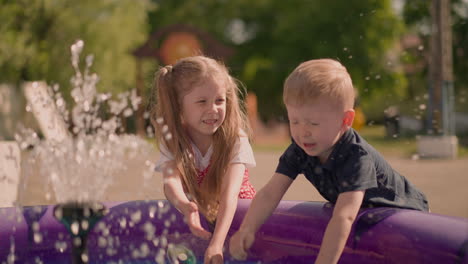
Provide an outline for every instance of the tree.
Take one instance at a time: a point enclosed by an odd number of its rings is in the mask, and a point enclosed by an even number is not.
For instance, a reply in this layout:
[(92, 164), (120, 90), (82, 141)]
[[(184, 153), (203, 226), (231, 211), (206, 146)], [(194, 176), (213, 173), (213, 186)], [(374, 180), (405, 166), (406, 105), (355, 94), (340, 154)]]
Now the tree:
[[(468, 1), (464, 0), (451, 0), (452, 30), (454, 83), (456, 102), (455, 106), (457, 111), (468, 111), (468, 104), (467, 100), (468, 92), (468, 77), (465, 72), (468, 72)], [(417, 1), (406, 1), (404, 6), (403, 13), (404, 20), (408, 28), (422, 39), (422, 47), (428, 47), (431, 34), (430, 25), (430, 9), (431, 1), (415, 0)], [(416, 93), (424, 93), (428, 89), (427, 85), (428, 79), (426, 78), (429, 66), (426, 52), (429, 52), (429, 49), (424, 49), (424, 52), (419, 55), (408, 56), (411, 63), (419, 63), (423, 65), (420, 75), (409, 77), (411, 82), (417, 87), (419, 87)]]
[[(282, 85), (287, 75), (301, 62), (309, 59), (327, 57), (338, 59), (348, 68), (364, 102), (377, 98), (386, 103), (390, 103), (387, 97), (400, 98), (406, 86), (406, 81), (395, 55), (393, 59), (389, 56), (403, 28), (401, 21), (394, 13), (389, 0), (359, 0), (341, 1), (337, 0), (321, 1), (293, 0), (289, 1), (269, 0), (249, 1), (245, 0), (231, 1), (208, 0), (204, 1), (170, 1), (154, 0), (158, 7), (150, 16), (152, 29), (172, 23), (186, 23), (197, 26), (213, 34), (219, 39), (235, 47), (236, 53), (228, 63), (236, 77), (246, 84), (247, 88), (257, 94), (259, 99), (258, 105), (261, 117), (265, 120), (284, 116), (285, 112), (282, 103)], [(385, 109), (385, 104), (381, 105), (381, 110)]]
[(69, 80), (73, 73), (70, 61), (70, 46), (78, 39), (84, 40), (85, 44), (84, 54), (94, 54), (95, 61), (92, 70), (98, 74), (101, 80), (98, 85), (99, 91), (109, 91), (113, 92), (125, 90), (134, 86), (135, 78), (135, 64), (131, 51), (144, 41), (147, 33), (147, 12), (151, 7), (151, 3), (146, 0), (133, 1), (129, 0), (116, 1), (94, 0), (73, 1), (69, 0), (60, 1), (48, 0), (0, 0), (1, 5), (0, 14), (2, 21), (0, 25), (0, 33), (2, 37), (0, 44), (0, 82), (18, 83), (30, 80), (44, 80), (50, 83), (59, 83), (67, 96), (69, 89)]

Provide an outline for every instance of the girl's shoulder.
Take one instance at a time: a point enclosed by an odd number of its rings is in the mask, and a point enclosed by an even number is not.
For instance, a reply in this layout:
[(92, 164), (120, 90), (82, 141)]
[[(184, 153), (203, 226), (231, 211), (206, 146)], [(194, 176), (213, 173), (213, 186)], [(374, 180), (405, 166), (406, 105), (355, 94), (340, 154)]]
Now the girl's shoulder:
[(240, 131), (238, 139), (236, 141), (235, 145), (233, 149), (233, 157), (231, 161), (231, 163), (243, 163), (248, 167), (254, 167), (257, 165), (256, 164), (252, 148), (247, 133)]
[(248, 138), (248, 134), (242, 129), (239, 129), (239, 136), (240, 138), (244, 137)]

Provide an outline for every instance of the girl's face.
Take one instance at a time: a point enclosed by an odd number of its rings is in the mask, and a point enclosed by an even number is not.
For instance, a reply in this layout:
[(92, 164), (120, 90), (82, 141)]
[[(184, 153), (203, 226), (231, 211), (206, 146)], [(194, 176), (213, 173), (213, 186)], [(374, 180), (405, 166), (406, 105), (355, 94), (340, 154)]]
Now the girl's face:
[(316, 156), (323, 163), (327, 160), (332, 150), (334, 145), (351, 124), (355, 113), (351, 110), (345, 112), (336, 109), (326, 100), (318, 100), (300, 106), (286, 105), (290, 126), (291, 134), (297, 145), (305, 151), (310, 156)]
[(226, 112), (226, 89), (222, 82), (213, 78), (210, 78), (198, 83), (191, 88), (191, 91), (184, 95), (182, 99), (182, 119), (185, 127), (194, 143), (203, 143), (211, 140), (212, 136), (222, 124), (225, 118)]

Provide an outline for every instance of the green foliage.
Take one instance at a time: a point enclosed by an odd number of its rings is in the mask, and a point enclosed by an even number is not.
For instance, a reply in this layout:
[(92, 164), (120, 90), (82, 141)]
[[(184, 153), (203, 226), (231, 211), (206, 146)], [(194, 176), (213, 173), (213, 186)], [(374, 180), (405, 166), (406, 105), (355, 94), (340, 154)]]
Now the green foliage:
[(95, 54), (95, 61), (92, 70), (98, 74), (101, 80), (98, 86), (101, 91), (107, 91), (116, 92), (128, 89), (135, 85), (135, 61), (131, 53), (133, 49), (145, 41), (147, 32), (147, 12), (152, 4), (146, 0), (123, 0), (119, 1), (103, 0), (82, 0), (78, 1), (66, 0), (59, 1), (53, 0), (19, 0), (15, 1), (1, 0), (0, 16), (3, 20), (0, 24), (0, 34), (2, 38), (0, 45), (0, 82), (19, 83), (26, 80), (44, 80), (50, 83), (59, 83), (67, 95), (69, 87), (69, 80), (73, 73), (70, 60), (70, 47), (77, 39), (82, 39), (85, 43), (84, 55)]
[[(158, 7), (149, 15), (153, 31), (164, 25), (176, 23), (184, 23), (196, 26), (212, 34), (223, 42), (235, 47), (236, 54), (228, 62), (235, 76), (245, 83), (248, 89), (258, 95), (260, 116), (264, 119), (271, 119), (285, 114), (282, 102), (282, 85), (286, 77), (299, 63), (311, 59), (327, 57), (340, 60), (348, 69), (363, 100), (370, 100), (382, 94), (392, 94), (401, 95), (406, 87), (406, 80), (391, 53), (403, 29), (403, 25), (390, 6), (391, 0), (354, 0), (342, 1), (338, 0), (320, 1), (296, 0), (285, 1), (275, 0), (264, 0), (252, 1), (248, 0), (226, 1), (212, 0), (200, 1), (172, 1), (154, 0)], [(237, 31), (232, 31), (234, 23), (238, 26)]]
[[(464, 0), (451, 0), (452, 37), (453, 55), (454, 86), (456, 98), (456, 111), (468, 112), (468, 75), (466, 74), (468, 71), (468, 1)], [(430, 39), (431, 33), (430, 27), (431, 19), (430, 15), (431, 1), (423, 0), (412, 0), (405, 2), (403, 13), (404, 20), (410, 30), (418, 35), (422, 40), (424, 46), (428, 47)], [(417, 87), (415, 90), (427, 89), (427, 77), (425, 78), (420, 75), (410, 76), (410, 81), (412, 85)], [(413, 56), (411, 59), (414, 64), (420, 63), (424, 65), (423, 73), (427, 73), (429, 65), (427, 59), (429, 55), (422, 53), (418, 56)], [(422, 52), (429, 52), (429, 49), (426, 49)]]

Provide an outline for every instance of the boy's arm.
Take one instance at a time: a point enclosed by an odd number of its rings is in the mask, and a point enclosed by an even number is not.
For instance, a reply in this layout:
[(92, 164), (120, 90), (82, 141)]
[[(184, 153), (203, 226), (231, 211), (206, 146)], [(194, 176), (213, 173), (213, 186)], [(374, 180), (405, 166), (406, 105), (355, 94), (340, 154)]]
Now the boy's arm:
[(229, 167), (221, 185), (219, 205), (215, 228), (205, 256), (205, 261), (214, 258), (219, 259), (218, 255), (222, 256), (222, 249), (236, 210), (238, 202), (238, 198), (242, 183), (243, 177), (245, 170), (245, 165), (241, 163), (232, 163)]
[(268, 183), (263, 188), (257, 192), (239, 229), (230, 240), (230, 252), (233, 257), (239, 260), (244, 260), (247, 256), (247, 251), (252, 244), (256, 233), (259, 228), (272, 213), (293, 181), (292, 179), (282, 174), (275, 173)]
[(341, 255), (349, 235), (353, 223), (361, 206), (365, 191), (351, 191), (342, 193), (339, 195), (333, 211), (333, 214), (328, 224), (324, 235), (319, 254), (315, 263), (337, 263)]
[(211, 237), (211, 233), (207, 231), (201, 226), (200, 221), (198, 207), (195, 203), (190, 201), (187, 197), (183, 189), (182, 183), (177, 169), (174, 161), (169, 161), (163, 164), (162, 170), (164, 186), (164, 193), (168, 201), (178, 210), (184, 215), (192, 233), (197, 236), (205, 239), (209, 239)]

